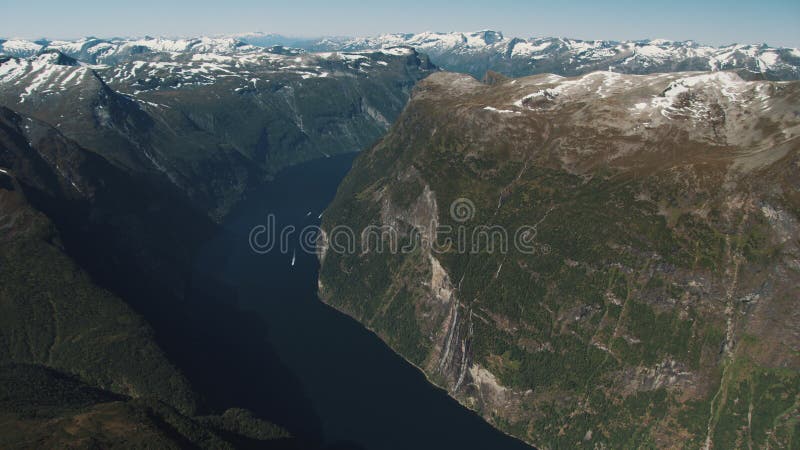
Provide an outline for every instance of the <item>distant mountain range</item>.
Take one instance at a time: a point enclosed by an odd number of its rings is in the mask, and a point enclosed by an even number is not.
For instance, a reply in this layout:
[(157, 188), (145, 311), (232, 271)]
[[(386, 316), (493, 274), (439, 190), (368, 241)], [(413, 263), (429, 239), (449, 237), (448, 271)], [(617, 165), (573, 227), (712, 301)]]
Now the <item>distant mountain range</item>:
[[(0, 57), (0, 104), (50, 124), (73, 139), (126, 169), (159, 172), (217, 217), (250, 185), (291, 164), (326, 155), (360, 150), (379, 138), (402, 109), (415, 82), (434, 69), (423, 55), (405, 47), (368, 51), (311, 53), (279, 47), (264, 49), (230, 38), (104, 40), (90, 38), (77, 41), (30, 42), (4, 41), (2, 51), (15, 55)], [(217, 177), (226, 177), (224, 184), (207, 176), (205, 165), (213, 160)]]
[(326, 38), (314, 41), (280, 40), (274, 35), (247, 34), (238, 37), (243, 41), (257, 46), (268, 35), (270, 45), (281, 44), (298, 46), (310, 51), (349, 51), (404, 46), (409, 46), (429, 55), (434, 63), (446, 70), (468, 73), (479, 78), (488, 70), (494, 70), (508, 76), (523, 76), (541, 73), (552, 73), (569, 76), (578, 75), (598, 70), (610, 70), (623, 73), (640, 74), (660, 72), (741, 70), (746, 78), (763, 77), (778, 80), (798, 79), (800, 75), (800, 50), (793, 48), (776, 48), (765, 44), (753, 45), (734, 44), (718, 47), (702, 45), (692, 41), (649, 40), (631, 41), (584, 40), (549, 37), (537, 38), (508, 38), (498, 31), (485, 30), (473, 32), (456, 32), (444, 33), (428, 32), (416, 34), (386, 34), (374, 37), (354, 38)]
[(180, 53), (230, 53), (236, 51), (246, 51), (255, 49), (241, 41), (231, 38), (213, 38), (167, 39), (146, 37), (141, 39), (113, 39), (107, 40), (90, 37), (70, 41), (48, 40), (29, 41), (16, 39), (0, 41), (0, 53), (18, 57), (29, 57), (45, 51), (57, 50), (64, 54), (87, 63), (109, 63), (147, 53), (159, 53), (163, 52)]
[(45, 50), (56, 50), (86, 63), (111, 63), (145, 52), (216, 53), (247, 53), (257, 51), (257, 47), (286, 47), (311, 52), (351, 52), (407, 46), (430, 56), (434, 64), (451, 71), (468, 73), (480, 79), (489, 69), (513, 77), (544, 73), (572, 76), (599, 70), (609, 70), (622, 73), (641, 74), (661, 72), (738, 70), (744, 79), (794, 80), (800, 78), (800, 49), (769, 46), (765, 44), (734, 44), (718, 47), (703, 45), (693, 41), (674, 41), (661, 39), (628, 41), (584, 40), (550, 37), (532, 38), (506, 37), (499, 31), (484, 30), (472, 32), (427, 32), (415, 34), (386, 34), (369, 37), (330, 37), (315, 39), (296, 38), (264, 33), (245, 33), (216, 38), (170, 39), (153, 38), (133, 39), (109, 39), (86, 38), (74, 41), (24, 40), (0, 40), (0, 54), (21, 57), (31, 56)]

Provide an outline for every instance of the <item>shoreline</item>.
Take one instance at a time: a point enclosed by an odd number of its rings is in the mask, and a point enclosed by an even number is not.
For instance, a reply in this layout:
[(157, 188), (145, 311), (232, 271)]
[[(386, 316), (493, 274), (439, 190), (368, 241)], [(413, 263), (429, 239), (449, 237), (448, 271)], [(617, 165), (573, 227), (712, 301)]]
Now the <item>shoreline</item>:
[(450, 391), (432, 380), (425, 370), (409, 360), (397, 351), (385, 341), (383, 337), (372, 328), (365, 324), (349, 313), (334, 306), (325, 299), (318, 290), (316, 294), (317, 299), (327, 307), (349, 318), (359, 324), (359, 326), (376, 336), (381, 343), (392, 352), (423, 375), (428, 384), (439, 390), (444, 392), (448, 397), (454, 401), (461, 407), (473, 414), (494, 429), (506, 436), (512, 438), (529, 447), (535, 450), (539, 448), (534, 444), (526, 441), (501, 429), (481, 415), (478, 411), (466, 405), (456, 397), (451, 395)]

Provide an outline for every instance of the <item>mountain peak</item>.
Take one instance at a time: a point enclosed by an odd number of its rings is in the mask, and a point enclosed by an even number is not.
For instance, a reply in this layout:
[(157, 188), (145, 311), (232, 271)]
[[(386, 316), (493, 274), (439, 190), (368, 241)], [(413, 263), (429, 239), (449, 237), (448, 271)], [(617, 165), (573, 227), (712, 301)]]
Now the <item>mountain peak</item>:
[(487, 45), (490, 45), (504, 40), (503, 32), (491, 30), (485, 29), (487, 30), (481, 30), (470, 34), (479, 36)]
[(45, 48), (40, 51), (38, 59), (43, 62), (56, 65), (65, 66), (78, 66), (81, 64), (74, 58), (66, 55), (59, 50), (50, 48)]

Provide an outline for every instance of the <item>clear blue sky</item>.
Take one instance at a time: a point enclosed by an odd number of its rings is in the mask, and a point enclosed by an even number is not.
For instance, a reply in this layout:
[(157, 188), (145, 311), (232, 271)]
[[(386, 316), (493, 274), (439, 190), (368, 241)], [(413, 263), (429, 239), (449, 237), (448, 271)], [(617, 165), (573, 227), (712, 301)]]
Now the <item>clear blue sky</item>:
[(0, 0), (0, 37), (71, 38), (89, 35), (101, 37), (154, 35), (159, 36), (188, 36), (255, 31), (272, 32), (294, 36), (347, 35), (369, 35), (387, 32), (466, 31), (488, 28), (502, 31), (509, 36), (553, 36), (589, 39), (637, 39), (648, 38), (691, 39), (714, 45), (736, 42), (800, 47), (800, 0), (722, 1), (679, 0), (654, 2), (620, 0), (590, 1), (486, 0), (473, 1), (403, 0), (388, 2), (341, 0), (298, 0), (278, 2), (246, 0), (142, 0), (136, 1)]

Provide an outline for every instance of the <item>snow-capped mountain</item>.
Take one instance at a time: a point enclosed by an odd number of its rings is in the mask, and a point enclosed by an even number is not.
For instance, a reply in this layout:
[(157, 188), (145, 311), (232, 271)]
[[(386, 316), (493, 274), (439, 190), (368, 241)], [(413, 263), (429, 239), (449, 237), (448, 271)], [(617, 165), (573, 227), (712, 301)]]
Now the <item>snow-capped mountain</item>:
[(550, 37), (534, 38), (508, 38), (498, 31), (484, 30), (475, 32), (452, 32), (448, 33), (428, 32), (416, 34), (386, 34), (373, 37), (351, 38), (325, 38), (304, 46), (307, 50), (348, 51), (385, 48), (403, 45), (412, 47), (429, 55), (434, 63), (447, 70), (469, 73), (480, 78), (489, 69), (514, 77), (542, 73), (552, 73), (569, 76), (587, 73), (598, 70), (610, 70), (623, 73), (640, 74), (662, 72), (740, 70), (743, 77), (788, 80), (800, 78), (800, 49), (771, 47), (767, 45), (745, 45), (735, 44), (718, 47), (702, 45), (692, 41), (673, 41), (661, 39), (634, 41), (583, 40)]
[(392, 59), (418, 55), (413, 49), (405, 47), (392, 48), (384, 47), (380, 51), (322, 52), (310, 53), (300, 49), (273, 47), (268, 49), (247, 44), (232, 38), (203, 38), (174, 40), (158, 38), (108, 41), (94, 38), (87, 38), (75, 41), (34, 42), (17, 40), (4, 42), (0, 49), (10, 56), (0, 56), (0, 92), (21, 89), (20, 101), (37, 92), (43, 96), (63, 90), (78, 82), (83, 74), (92, 73), (122, 92), (135, 95), (141, 92), (195, 85), (209, 85), (225, 80), (225, 84), (239, 83), (238, 90), (270, 82), (270, 78), (289, 76), (301, 79), (335, 77), (351, 71), (363, 74), (384, 70)]
[[(543, 74), (486, 84), (464, 74), (437, 72), (420, 82), (404, 113), (382, 141), (363, 152), (325, 213), (323, 238), (341, 226), (392, 228), (393, 224), (468, 223), (471, 230), (510, 230), (527, 223), (531, 240), (511, 251), (453, 251), (444, 256), (434, 245), (423, 244), (401, 256), (329, 251), (328, 239), (322, 241), (319, 293), (325, 302), (373, 328), (396, 351), (413, 362), (450, 395), (503, 430), (539, 448), (707, 447), (722, 448), (751, 431), (747, 409), (774, 429), (795, 424), (771, 400), (784, 397), (789, 405), (798, 395), (800, 358), (790, 350), (800, 347), (800, 319), (785, 312), (793, 309), (800, 277), (796, 255), (800, 254), (797, 187), (800, 180), (800, 81), (747, 81), (730, 71), (636, 75), (599, 71), (573, 78)], [(795, 379), (770, 385), (776, 394), (743, 407), (732, 399), (715, 404), (718, 385), (737, 393), (748, 392), (756, 373), (787, 373), (789, 367)], [(640, 421), (642, 398), (655, 392), (665, 400), (648, 400), (647, 415), (657, 410), (657, 420)], [(783, 446), (778, 433), (764, 432), (754, 447)], [(469, 204), (470, 213), (463, 223), (446, 205)], [(617, 295), (608, 280), (610, 275), (646, 281), (618, 284)], [(374, 267), (388, 267), (385, 282), (374, 284)], [(723, 372), (735, 363), (744, 368), (734, 381)], [(417, 239), (412, 224), (396, 240)], [(714, 432), (707, 431), (705, 416), (719, 421)], [(392, 305), (400, 298), (410, 306), (403, 312)], [(684, 421), (687, 411), (704, 420)], [(359, 293), (370, 290), (369, 307)], [(416, 327), (396, 327), (400, 319)]]
[[(464, 191), (480, 212), (468, 225), (526, 230), (515, 243), (536, 253), (462, 252), (439, 259), (431, 247), (391, 256), (384, 252), (325, 252), (327, 236), (322, 234), (320, 296), (332, 306), (362, 321), (451, 395), (505, 431), (529, 442), (568, 448), (576, 443), (613, 448), (631, 444), (630, 435), (668, 447), (734, 442), (752, 430), (733, 394), (742, 392), (760, 423), (755, 446), (767, 446), (797, 424), (790, 412), (797, 396), (799, 360), (800, 321), (794, 316), (798, 270), (800, 131), (800, 80), (800, 50), (753, 45), (718, 47), (662, 40), (619, 42), (551, 38), (509, 39), (496, 31), (394, 34), (368, 38), (328, 38), (305, 43), (257, 33), (187, 39), (0, 40), (0, 179), (32, 183), (14, 191), (62, 215), (77, 237), (66, 246), (87, 241), (91, 256), (114, 272), (123, 256), (142, 274), (157, 273), (158, 289), (182, 285), (182, 259), (193, 260), (194, 229), (196, 210), (219, 221), (253, 188), (282, 169), (302, 161), (366, 149), (324, 217), (323, 227), (398, 225), (414, 240), (419, 224), (451, 223), (445, 206)], [(27, 232), (26, 216), (13, 215), (11, 233)], [(708, 410), (721, 431), (705, 430)], [(369, 310), (363, 308), (364, 292), (376, 292)], [(52, 295), (45, 295), (43, 317), (50, 317)], [(438, 72), (426, 55), (445, 68), (465, 73)], [(643, 404), (652, 420), (640, 427)], [(41, 353), (52, 360), (49, 336)], [(732, 394), (718, 401), (716, 385)], [(158, 247), (181, 247), (176, 257)], [(740, 379), (726, 375), (731, 367), (744, 374)], [(48, 230), (42, 243), (58, 242)], [(399, 298), (412, 307), (392, 307)]]
[(451, 71), (468, 73), (480, 79), (489, 70), (515, 77), (543, 73), (571, 76), (602, 70), (634, 74), (685, 71), (708, 71), (737, 70), (744, 79), (800, 80), (800, 49), (773, 47), (763, 44), (734, 44), (718, 47), (703, 45), (693, 41), (675, 41), (660, 39), (633, 41), (584, 40), (550, 37), (529, 38), (507, 37), (497, 31), (483, 30), (474, 32), (426, 32), (415, 34), (386, 34), (369, 37), (330, 37), (319, 39), (296, 38), (264, 33), (242, 33), (228, 36), (173, 39), (147, 37), (140, 39), (99, 39), (90, 37), (72, 41), (31, 41), (16, 39), (0, 40), (0, 55), (27, 57), (48, 50), (57, 50), (80, 61), (92, 64), (112, 64), (133, 59), (142, 59), (142, 55), (167, 55), (208, 53), (225, 55), (263, 52), (263, 48), (279, 46), (301, 49), (308, 52), (348, 52), (384, 49), (401, 46), (411, 47), (430, 56), (434, 64)]
[[(612, 89), (614, 72), (634, 74), (689, 71), (720, 72), (736, 68), (736, 79), (768, 78), (784, 80), (800, 78), (800, 50), (761, 46), (707, 47), (695, 43), (658, 40), (630, 42), (584, 41), (551, 38), (509, 39), (498, 32), (485, 31), (470, 33), (432, 33), (383, 35), (371, 38), (327, 38), (298, 49), (275, 46), (268, 48), (254, 45), (255, 39), (268, 37), (255, 33), (227, 37), (114, 39), (85, 38), (73, 41), (41, 41), (8, 40), (0, 42), (0, 104), (48, 123), (89, 149), (106, 149), (108, 159), (125, 168), (150, 167), (166, 173), (174, 183), (199, 191), (194, 158), (218, 158), (222, 147), (231, 167), (240, 167), (240, 155), (251, 158), (267, 172), (322, 153), (352, 151), (379, 137), (402, 109), (415, 82), (435, 69), (426, 55), (445, 68), (482, 77), (489, 69), (512, 76), (546, 72), (567, 76), (599, 72), (586, 80), (602, 79), (597, 89)], [(660, 116), (675, 114), (704, 115), (702, 108), (676, 112), (657, 103), (642, 106), (644, 112), (658, 109)], [(196, 195), (201, 203), (213, 204), (217, 197), (210, 191)], [(542, 99), (558, 102), (557, 93), (545, 91)], [(269, 34), (270, 43), (281, 43), (280, 38)], [(243, 174), (230, 175), (238, 184)], [(538, 104), (540, 99), (531, 99), (526, 104)], [(234, 183), (233, 192), (245, 188)]]
[[(256, 47), (231, 38), (105, 40), (90, 38), (73, 41), (5, 41), (2, 50), (8, 54), (0, 57), (0, 105), (45, 123), (125, 170), (155, 172), (186, 192), (194, 201), (218, 215), (248, 184), (288, 165), (312, 158), (361, 149), (381, 136), (400, 112), (417, 81), (435, 68), (426, 57), (407, 47), (367, 51), (311, 53), (297, 49)], [(206, 169), (225, 170), (226, 184), (205, 184), (210, 178)]]
[(44, 51), (55, 50), (84, 62), (94, 64), (112, 64), (125, 59), (137, 59), (146, 54), (207, 53), (227, 54), (235, 53), (259, 52), (263, 50), (231, 37), (217, 38), (206, 37), (183, 39), (171, 39), (147, 37), (139, 39), (114, 39), (108, 40), (89, 37), (70, 41), (57, 40), (51, 41), (47, 40), (29, 41), (16, 39), (4, 41), (0, 41), (0, 54), (19, 57), (26, 57), (33, 56)]
[(7, 39), (9, 40), (0, 39), (0, 54), (15, 56), (31, 56), (42, 50), (43, 45), (39, 43), (20, 39)]

